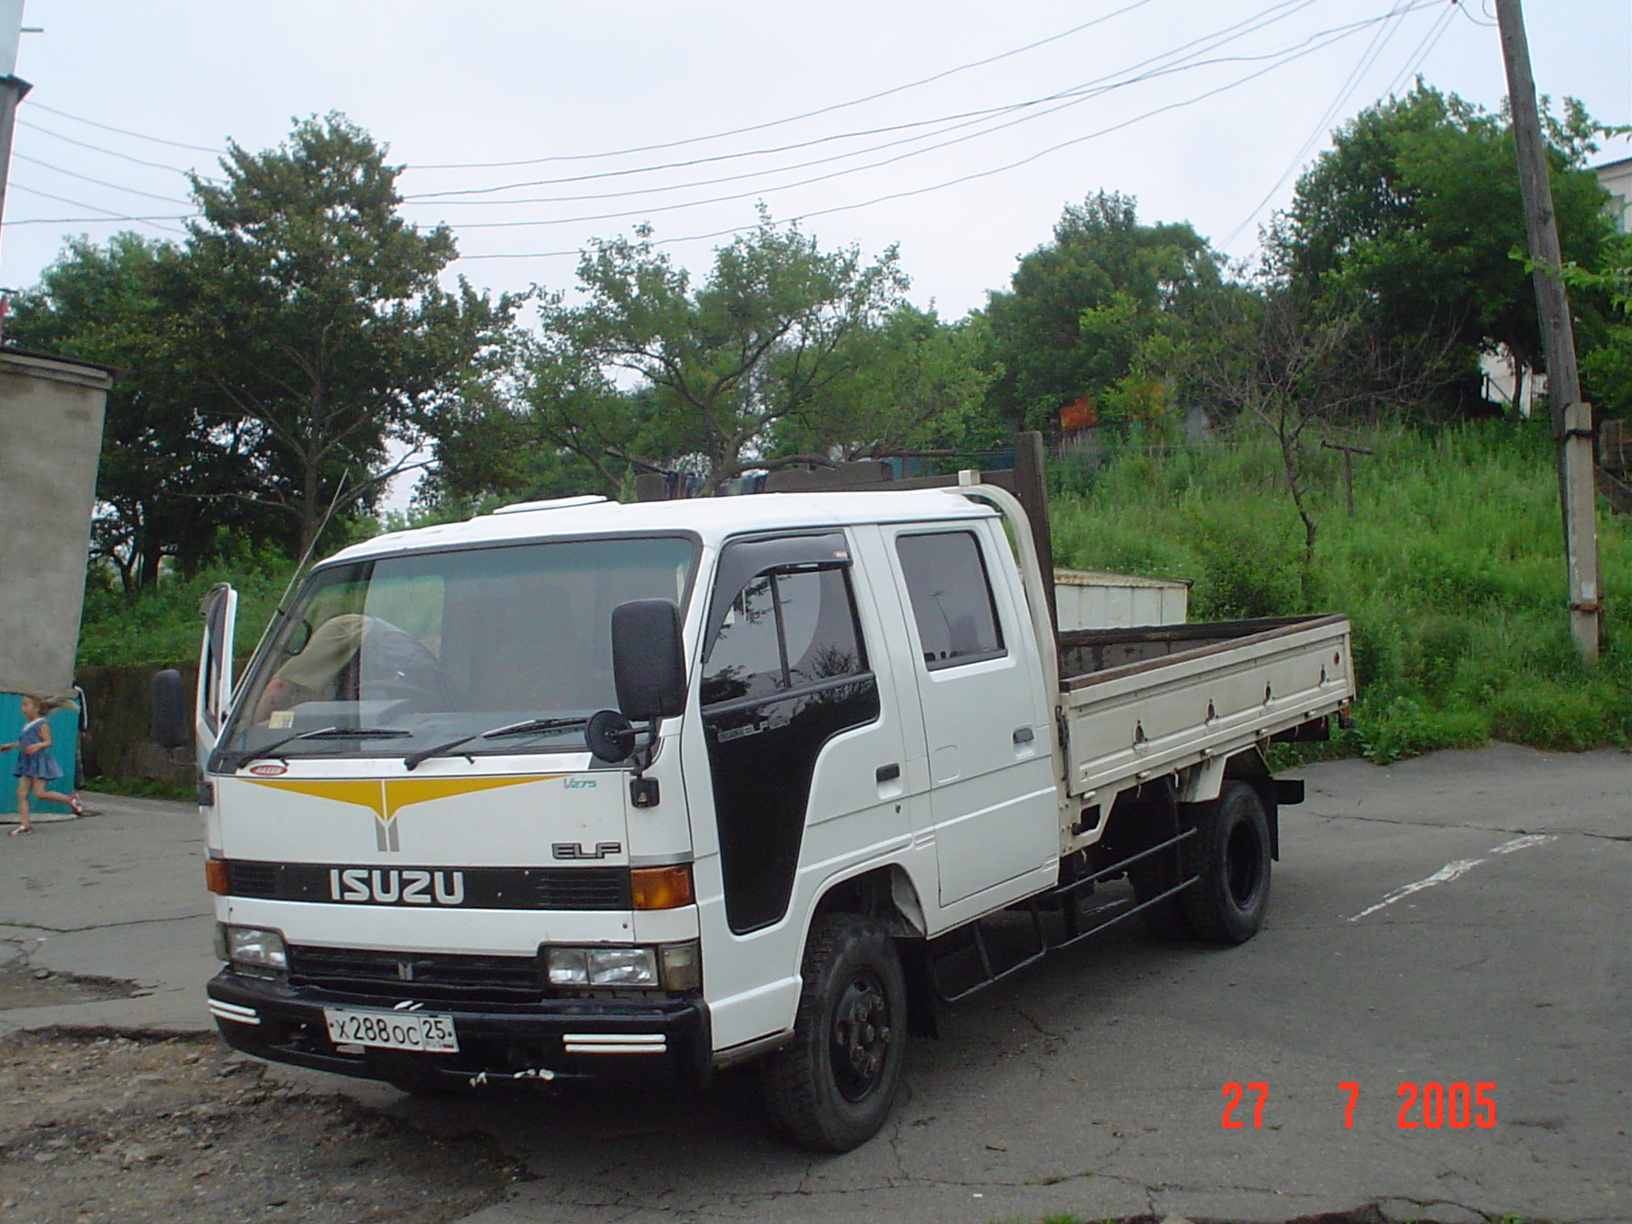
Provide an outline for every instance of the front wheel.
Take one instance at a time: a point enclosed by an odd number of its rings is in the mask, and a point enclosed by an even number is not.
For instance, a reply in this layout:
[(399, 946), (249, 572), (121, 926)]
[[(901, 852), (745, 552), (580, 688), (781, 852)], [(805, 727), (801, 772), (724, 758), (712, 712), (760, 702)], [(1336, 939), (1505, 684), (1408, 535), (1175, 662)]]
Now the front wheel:
[(1227, 780), (1221, 794), (1199, 825), (1201, 867), (1198, 881), (1182, 895), (1185, 912), (1198, 937), (1209, 942), (1239, 944), (1253, 937), (1261, 927), (1270, 898), (1271, 852), (1268, 822), (1261, 798), (1254, 786), (1239, 780)]
[(761, 1076), (766, 1105), (775, 1122), (795, 1142), (815, 1150), (844, 1152), (876, 1135), (892, 1109), (902, 1076), (907, 1029), (905, 980), (894, 943), (876, 922), (849, 914), (820, 917), (811, 932), (802, 967), (803, 984), (792, 1043), (767, 1059)]

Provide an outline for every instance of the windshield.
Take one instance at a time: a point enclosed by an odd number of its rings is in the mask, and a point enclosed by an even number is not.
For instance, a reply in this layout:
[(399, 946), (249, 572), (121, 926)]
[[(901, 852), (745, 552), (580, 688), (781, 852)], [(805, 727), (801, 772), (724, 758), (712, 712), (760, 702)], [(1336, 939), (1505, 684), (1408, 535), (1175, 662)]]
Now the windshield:
[(683, 606), (697, 553), (692, 540), (678, 536), (541, 543), (385, 557), (316, 570), (276, 626), (246, 681), (218, 750), (216, 768), (235, 768), (264, 751), (279, 757), (402, 756), (460, 737), (539, 719), (536, 730), (470, 742), (457, 755), (583, 749), (582, 727), (572, 721), (616, 705), (609, 627), (613, 608), (632, 599), (667, 599)]

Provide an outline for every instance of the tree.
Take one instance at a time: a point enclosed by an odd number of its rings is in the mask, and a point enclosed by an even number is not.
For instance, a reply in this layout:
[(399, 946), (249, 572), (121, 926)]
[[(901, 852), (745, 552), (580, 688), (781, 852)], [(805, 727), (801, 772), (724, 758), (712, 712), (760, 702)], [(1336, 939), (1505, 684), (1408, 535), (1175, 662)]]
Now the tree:
[(840, 460), (864, 459), (901, 449), (947, 448), (970, 449), (1008, 441), (1000, 425), (985, 412), (984, 392), (990, 376), (979, 367), (985, 338), (977, 318), (943, 323), (935, 313), (903, 302), (878, 323), (853, 331), (845, 344), (839, 371), (805, 407), (776, 424), (773, 449), (785, 453), (831, 453)]
[(1022, 257), (1007, 291), (992, 291), (985, 313), (991, 336), (992, 399), (1005, 415), (1035, 427), (1051, 428), (1058, 407), (1086, 395), (1102, 406), (1121, 381), (1139, 373), (1140, 355), (1151, 356), (1150, 342), (1220, 290), (1220, 258), (1187, 223), (1140, 224), (1134, 198), (1102, 192), (1067, 208), (1054, 229), (1053, 241)]
[(35, 289), (17, 298), (7, 337), (26, 348), (114, 366), (118, 373), (107, 400), (91, 552), (115, 567), (127, 592), (148, 587), (157, 579), (163, 558), (174, 558), (187, 576), (221, 549), (231, 531), (264, 538), (268, 525), (248, 505), (226, 503), (225, 512), (209, 518), (200, 513), (200, 499), (221, 497), (250, 479), (250, 460), (242, 433), (198, 413), (197, 395), (179, 353), (175, 320), (190, 296), (190, 274), (183, 249), (126, 232), (114, 235), (103, 247), (82, 238), (71, 241)]
[(1602, 246), (1599, 266), (1594, 272), (1568, 265), (1565, 270), (1573, 298), (1582, 293), (1603, 295), (1610, 304), (1612, 315), (1597, 338), (1597, 343), (1583, 350), (1580, 361), (1585, 393), (1601, 417), (1632, 413), (1632, 235), (1619, 234)]
[[(1539, 368), (1543, 354), (1529, 274), (1516, 254), (1527, 246), (1509, 121), (1419, 81), (1408, 95), (1374, 105), (1334, 133), (1333, 144), (1298, 181), (1292, 207), (1270, 226), (1265, 242), (1276, 274), (1303, 292), (1365, 300), (1377, 326), (1395, 338), (1432, 334), (1461, 349), (1460, 367), (1471, 371), (1477, 352), (1506, 351), (1526, 368)], [(1610, 234), (1602, 190), (1584, 164), (1595, 128), (1577, 102), (1567, 100), (1563, 120), (1545, 112), (1556, 219), (1565, 260), (1596, 267), (1600, 247)], [(1598, 324), (1599, 303), (1581, 299), (1582, 329), (1590, 338)]]
[(386, 149), (343, 116), (299, 122), (287, 142), (254, 154), (229, 141), (220, 184), (193, 176), (193, 190), (203, 218), (191, 224), (188, 251), (194, 293), (185, 313), (184, 347), (212, 418), (248, 436), (256, 461), (254, 481), (237, 496), (285, 513), (289, 541), (301, 555), (312, 546), (326, 515), (371, 508), (388, 478), (410, 464), (388, 459), (392, 443), (407, 451), (436, 435), (443, 416), (501, 369), (518, 296), (478, 294), (461, 278), (457, 292), (443, 291), (437, 277), (456, 256), (454, 238), (444, 225), (423, 233), (398, 215), (397, 168), (386, 164)]
[(514, 394), (472, 397), (443, 418), (435, 460), (420, 485), (415, 501), (426, 506), (473, 509), (483, 504), (581, 494), (593, 490), (615, 499), (624, 492), (627, 463), (616, 455), (647, 450), (650, 434), (642, 429), (654, 415), (643, 404), (651, 396), (619, 390), (584, 356), (547, 340), (525, 344)]
[(693, 289), (689, 275), (656, 250), (643, 227), (634, 238), (599, 241), (582, 258), (577, 275), (588, 300), (574, 307), (553, 298), (542, 310), (543, 339), (527, 363), (528, 392), (543, 435), (601, 473), (603, 481), (615, 480), (606, 462), (609, 447), (656, 466), (695, 456), (706, 493), (752, 467), (786, 466), (801, 457), (774, 454), (778, 429), (793, 424), (834, 437), (816, 418), (831, 386), (850, 368), (856, 336), (879, 323), (899, 304), (907, 283), (893, 248), (869, 265), (855, 247), (828, 253), (796, 228), (778, 229), (763, 214), (758, 228), (718, 250), (707, 281)]
[(1189, 373), (1221, 415), (1239, 418), (1268, 431), (1276, 441), (1284, 481), (1305, 533), (1305, 595), (1319, 527), (1309, 496), (1308, 470), (1314, 448), (1346, 427), (1404, 409), (1424, 399), (1445, 375), (1447, 351), (1428, 335), (1403, 341), (1382, 335), (1371, 323), (1363, 306), (1329, 294), (1312, 294), (1297, 286), (1269, 284), (1258, 293), (1237, 293), (1221, 298), (1207, 325), (1213, 342), (1194, 350)]

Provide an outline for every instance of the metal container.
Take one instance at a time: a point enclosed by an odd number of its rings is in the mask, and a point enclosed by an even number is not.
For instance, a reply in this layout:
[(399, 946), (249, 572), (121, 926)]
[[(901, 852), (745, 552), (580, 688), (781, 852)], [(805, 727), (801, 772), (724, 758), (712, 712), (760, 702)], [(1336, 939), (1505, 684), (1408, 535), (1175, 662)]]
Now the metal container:
[(1104, 572), (1056, 569), (1054, 573), (1058, 623), (1060, 631), (1182, 624), (1187, 620), (1189, 581), (1164, 579)]

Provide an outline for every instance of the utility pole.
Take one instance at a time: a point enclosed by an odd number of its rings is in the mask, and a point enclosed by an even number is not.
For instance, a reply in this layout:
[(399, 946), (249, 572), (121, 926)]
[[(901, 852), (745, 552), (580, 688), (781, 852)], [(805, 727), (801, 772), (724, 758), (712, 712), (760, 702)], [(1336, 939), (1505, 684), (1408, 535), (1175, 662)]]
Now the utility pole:
[(32, 87), (15, 75), (18, 46), (22, 29), (24, 0), (0, 0), (0, 219), (3, 215), (17, 105)]
[(1571, 632), (1584, 661), (1597, 660), (1601, 635), (1602, 605), (1596, 525), (1591, 410), (1582, 400), (1567, 293), (1562, 276), (1562, 260), (1520, 0), (1494, 0), (1504, 58), (1527, 236), (1547, 370), (1552, 429), (1558, 448), (1558, 466), (1570, 600)]

